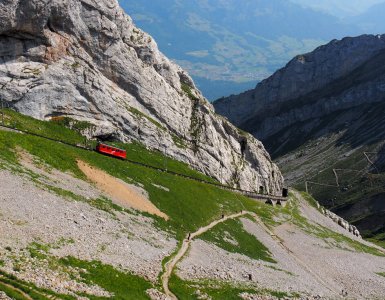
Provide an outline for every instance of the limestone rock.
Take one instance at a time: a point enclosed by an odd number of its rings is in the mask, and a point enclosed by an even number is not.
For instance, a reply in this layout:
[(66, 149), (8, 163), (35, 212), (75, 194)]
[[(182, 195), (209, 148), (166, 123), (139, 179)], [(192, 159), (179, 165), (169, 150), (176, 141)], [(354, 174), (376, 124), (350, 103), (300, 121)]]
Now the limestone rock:
[(331, 219), (336, 223), (346, 230), (358, 237), (361, 237), (361, 235), (358, 229), (353, 225), (349, 224), (349, 222), (344, 219), (340, 217), (334, 213), (326, 209), (322, 208), (322, 210), (321, 210), (323, 214)]
[(213, 108), (195, 87), (190, 77), (178, 66), (169, 60), (159, 51), (155, 42), (150, 36), (134, 26), (132, 21), (119, 6), (117, 0), (31, 0), (27, 1), (5, 0), (0, 3), (0, 98), (22, 113), (41, 119), (47, 120), (54, 116), (66, 116), (95, 124), (97, 129), (93, 132), (93, 136), (112, 136), (123, 141), (137, 140), (149, 147), (163, 151), (167, 155), (187, 163), (193, 167), (228, 184), (250, 190), (258, 190), (262, 185), (268, 193), (280, 194), (283, 183), (282, 176), (261, 143), (248, 134), (243, 133), (225, 119), (216, 115)]

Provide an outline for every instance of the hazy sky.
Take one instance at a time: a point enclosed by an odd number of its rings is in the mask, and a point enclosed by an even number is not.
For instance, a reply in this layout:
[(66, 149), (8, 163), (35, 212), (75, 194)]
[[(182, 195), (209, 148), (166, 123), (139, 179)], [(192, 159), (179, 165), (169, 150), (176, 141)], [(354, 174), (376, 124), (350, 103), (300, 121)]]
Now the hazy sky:
[(324, 11), (339, 17), (344, 17), (356, 15), (361, 13), (365, 11), (373, 5), (380, 3), (385, 2), (385, 0), (290, 0), (293, 2), (301, 4), (305, 6), (312, 7), (312, 8)]

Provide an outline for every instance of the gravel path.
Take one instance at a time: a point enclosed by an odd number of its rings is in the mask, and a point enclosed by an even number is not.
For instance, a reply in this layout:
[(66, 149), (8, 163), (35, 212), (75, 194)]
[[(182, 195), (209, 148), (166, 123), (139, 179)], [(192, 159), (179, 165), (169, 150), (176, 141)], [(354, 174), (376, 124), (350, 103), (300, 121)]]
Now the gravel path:
[(173, 300), (177, 300), (177, 298), (170, 290), (168, 285), (170, 277), (176, 265), (182, 258), (188, 250), (192, 240), (206, 232), (218, 224), (227, 221), (227, 220), (237, 218), (246, 214), (249, 214), (249, 212), (243, 212), (235, 214), (226, 216), (222, 218), (214, 221), (208, 225), (204, 227), (199, 228), (196, 232), (190, 234), (184, 239), (181, 247), (173, 258), (165, 264), (165, 271), (161, 277), (164, 290), (168, 298)]
[[(320, 299), (385, 299), (385, 278), (375, 274), (385, 269), (385, 258), (353, 251), (344, 245), (336, 244), (331, 247), (331, 242), (306, 233), (301, 229), (289, 223), (285, 223), (272, 231), (263, 224), (258, 217), (253, 221), (247, 218), (241, 218), (245, 230), (251, 234), (255, 235), (270, 251), (277, 264), (272, 264), (262, 261), (254, 260), (240, 254), (228, 252), (216, 246), (198, 239), (191, 244), (189, 254), (179, 264), (178, 276), (186, 280), (200, 280), (213, 279), (224, 281), (250, 283), (260, 288), (288, 292), (298, 292), (305, 297)], [(332, 230), (356, 240), (361, 241), (307, 204), (305, 199), (301, 199), (301, 211), (313, 224), (320, 224)], [(252, 281), (248, 280), (251, 273)]]

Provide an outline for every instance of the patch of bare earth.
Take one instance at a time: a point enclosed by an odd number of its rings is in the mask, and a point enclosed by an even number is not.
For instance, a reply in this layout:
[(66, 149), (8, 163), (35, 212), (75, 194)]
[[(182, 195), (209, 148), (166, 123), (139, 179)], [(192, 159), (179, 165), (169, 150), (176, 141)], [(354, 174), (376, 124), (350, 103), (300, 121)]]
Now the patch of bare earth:
[(95, 183), (97, 187), (109, 196), (114, 203), (126, 208), (131, 208), (158, 216), (167, 220), (170, 218), (158, 209), (148, 198), (146, 191), (134, 185), (128, 184), (110, 175), (103, 171), (93, 167), (79, 159), (77, 163), (79, 168), (87, 177), (91, 181)]
[(4, 264), (0, 269), (39, 286), (65, 293), (86, 291), (92, 294), (99, 294), (103, 291), (91, 286), (86, 287), (67, 279), (66, 274), (50, 268), (42, 261), (32, 259), (26, 250), (33, 242), (45, 245), (52, 245), (47, 255), (60, 258), (70, 256), (89, 261), (97, 260), (115, 267), (124, 271), (128, 271), (152, 281), (156, 281), (162, 269), (162, 261), (164, 257), (170, 255), (176, 246), (176, 242), (170, 235), (155, 228), (153, 219), (144, 216), (115, 211), (113, 214), (99, 209), (90, 205), (86, 202), (70, 201), (45, 189), (22, 174), (15, 174), (6, 170), (0, 170), (0, 259)]

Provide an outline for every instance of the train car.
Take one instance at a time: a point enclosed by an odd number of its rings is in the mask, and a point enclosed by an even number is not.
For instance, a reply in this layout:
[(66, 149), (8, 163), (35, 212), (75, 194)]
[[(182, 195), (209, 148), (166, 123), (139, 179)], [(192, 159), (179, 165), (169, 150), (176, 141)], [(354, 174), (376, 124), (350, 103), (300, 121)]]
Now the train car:
[(96, 146), (96, 151), (103, 154), (118, 158), (122, 159), (126, 159), (127, 155), (126, 154), (126, 150), (121, 149), (108, 145), (100, 143)]

